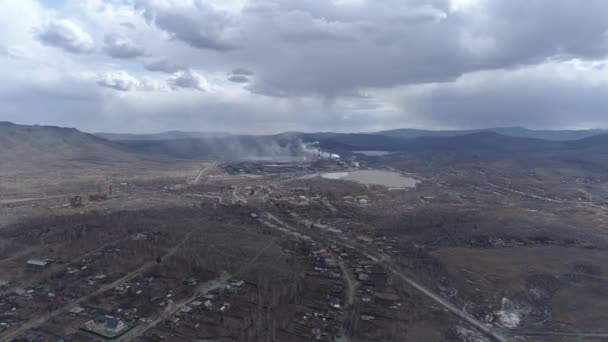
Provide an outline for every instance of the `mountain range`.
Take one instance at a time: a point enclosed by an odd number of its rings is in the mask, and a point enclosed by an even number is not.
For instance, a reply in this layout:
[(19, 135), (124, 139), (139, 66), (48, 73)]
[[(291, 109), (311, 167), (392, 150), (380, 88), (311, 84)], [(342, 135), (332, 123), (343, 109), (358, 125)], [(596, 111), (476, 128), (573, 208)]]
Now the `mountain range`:
[(223, 133), (197, 133), (176, 131), (156, 134), (139, 135), (91, 134), (74, 129), (49, 126), (31, 126), (0, 122), (0, 171), (5, 167), (29, 167), (46, 163), (60, 164), (65, 161), (76, 161), (92, 163), (101, 163), (114, 161), (155, 160), (164, 158), (185, 159), (220, 159), (227, 160), (254, 157), (297, 156), (310, 151), (310, 142), (319, 142), (323, 150), (348, 155), (355, 151), (369, 150), (394, 152), (416, 157), (432, 154), (449, 154), (467, 159), (472, 156), (479, 158), (515, 158), (534, 157), (582, 159), (586, 161), (601, 160), (608, 150), (608, 134), (603, 130), (564, 131), (532, 130), (521, 128), (500, 128), (470, 131), (429, 131), (405, 129), (368, 133), (310, 133), (290, 132), (273, 135), (235, 135)]

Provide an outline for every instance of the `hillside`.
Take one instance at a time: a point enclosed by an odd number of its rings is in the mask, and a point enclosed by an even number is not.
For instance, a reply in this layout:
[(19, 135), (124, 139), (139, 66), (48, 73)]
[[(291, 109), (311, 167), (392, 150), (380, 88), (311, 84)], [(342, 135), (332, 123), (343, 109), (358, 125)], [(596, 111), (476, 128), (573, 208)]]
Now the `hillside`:
[(142, 161), (148, 157), (133, 153), (122, 145), (85, 133), (73, 128), (65, 128), (50, 126), (36, 126), (19, 125), (6, 122), (0, 122), (0, 171), (4, 174), (19, 170), (24, 171), (29, 168), (44, 169), (60, 168), (67, 163), (96, 164)]
[[(424, 154), (450, 154), (467, 159), (471, 156), (494, 159), (499, 158), (549, 157), (554, 158), (562, 157), (590, 159), (595, 155), (603, 155), (608, 145), (608, 135), (598, 135), (576, 140), (561, 141), (504, 135), (491, 131), (484, 131), (452, 136), (425, 136), (414, 138), (405, 138), (381, 134), (345, 133), (305, 133), (291, 132), (274, 135), (259, 136), (245, 135), (223, 135), (198, 138), (161, 139), (161, 135), (150, 136), (134, 135), (127, 139), (119, 141), (110, 141), (75, 129), (46, 126), (26, 126), (3, 122), (0, 126), (0, 170), (6, 173), (8, 169), (34, 167), (60, 167), (65, 163), (84, 163), (100, 165), (122, 162), (161, 162), (167, 159), (220, 159), (224, 160), (269, 157), (303, 156), (307, 151), (306, 143), (320, 142), (322, 149), (342, 154), (362, 150), (380, 150), (406, 153), (413, 156)], [(181, 136), (181, 133), (173, 133), (166, 136)], [(562, 134), (552, 130), (553, 137)], [(435, 133), (450, 134), (446, 131)]]
[(593, 136), (607, 133), (607, 131), (599, 129), (581, 130), (534, 130), (521, 127), (507, 127), (505, 128), (493, 128), (466, 130), (450, 130), (438, 131), (410, 129), (401, 129), (389, 130), (377, 132), (377, 134), (398, 138), (411, 139), (423, 137), (445, 137), (460, 136), (483, 132), (491, 132), (512, 137), (531, 138), (556, 141), (564, 141), (581, 139)]
[(111, 141), (135, 141), (152, 140), (157, 141), (166, 140), (189, 139), (197, 139), (228, 136), (232, 134), (221, 132), (195, 132), (173, 131), (168, 131), (166, 132), (147, 134), (116, 133), (92, 133), (96, 136)]

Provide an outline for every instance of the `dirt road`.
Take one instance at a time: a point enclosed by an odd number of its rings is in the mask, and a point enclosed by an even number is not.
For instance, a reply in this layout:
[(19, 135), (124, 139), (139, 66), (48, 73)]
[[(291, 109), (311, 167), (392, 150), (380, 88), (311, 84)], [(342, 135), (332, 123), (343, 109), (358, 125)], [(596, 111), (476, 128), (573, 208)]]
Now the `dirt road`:
[(230, 274), (224, 273), (219, 277), (210, 281), (200, 284), (191, 296), (169, 306), (155, 319), (153, 321), (143, 324), (137, 326), (116, 340), (118, 342), (132, 341), (141, 336), (164, 320), (165, 320), (182, 310), (187, 304), (193, 301), (198, 297), (206, 294), (216, 289), (224, 282), (230, 279)]
[(218, 162), (213, 162), (201, 169), (199, 173), (195, 179), (194, 182), (195, 186), (199, 182), (201, 178), (207, 174), (207, 172), (211, 170), (218, 165)]
[[(68, 312), (75, 307), (84, 302), (92, 298), (116, 287), (135, 278), (140, 275), (149, 270), (156, 265), (156, 261), (151, 261), (141, 266), (137, 269), (128, 273), (119, 279), (114, 281), (99, 288), (91, 293), (76, 300), (60, 308), (45, 315), (35, 318), (29, 320), (16, 329), (1, 337), (0, 342), (8, 341), (18, 336), (28, 330), (36, 328), (42, 325), (51, 319), (60, 315)], [(175, 246), (168, 251), (161, 259), (165, 259), (170, 257), (187, 241), (194, 231), (191, 231)]]
[(341, 258), (336, 256), (338, 263), (337, 263), (341, 271), (344, 280), (346, 284), (346, 304), (345, 308), (347, 311), (348, 318), (347, 318), (342, 327), (342, 336), (336, 339), (336, 342), (350, 342), (350, 332), (352, 324), (355, 318), (354, 302), (355, 296), (355, 291), (358, 285), (349, 269), (345, 266), (344, 262)]
[[(478, 320), (428, 288), (417, 282), (400, 270), (385, 256), (379, 255), (360, 246), (356, 246), (346, 239), (327, 236), (323, 234), (318, 234), (318, 236), (311, 236), (316, 240), (326, 243), (329, 241), (333, 243), (358, 250), (363, 255), (380, 264), (397, 277), (456, 316), (467, 322), (494, 340), (500, 342), (506, 342), (510, 340), (496, 329)], [(284, 228), (294, 231), (298, 230), (282, 222)], [(274, 217), (271, 213), (265, 213), (269, 217)], [(277, 222), (281, 221), (275, 218)]]

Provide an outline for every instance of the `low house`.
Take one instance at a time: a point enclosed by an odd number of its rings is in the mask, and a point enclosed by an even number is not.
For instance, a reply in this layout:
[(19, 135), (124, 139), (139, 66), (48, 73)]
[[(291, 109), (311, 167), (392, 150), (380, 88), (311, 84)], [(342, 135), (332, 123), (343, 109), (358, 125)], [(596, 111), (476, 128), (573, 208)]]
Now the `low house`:
[(27, 261), (26, 264), (28, 267), (37, 268), (44, 268), (46, 267), (51, 263), (47, 260), (31, 259)]
[(193, 286), (198, 284), (198, 280), (195, 278), (189, 278), (183, 281), (184, 284), (187, 285)]
[(246, 283), (242, 280), (233, 280), (229, 282), (231, 283), (230, 284), (235, 287), (240, 287)]
[(105, 330), (115, 334), (121, 331), (126, 327), (124, 323), (119, 319), (115, 317), (106, 315), (104, 316), (99, 316), (96, 318), (96, 322), (104, 324)]
[(113, 338), (118, 336), (126, 331), (128, 327), (122, 320), (116, 317), (108, 315), (99, 315), (94, 318), (96, 319), (86, 322), (82, 329), (108, 338)]
[(69, 311), (71, 314), (77, 315), (85, 311), (85, 309), (79, 306), (77, 306), (73, 308)]
[(358, 276), (358, 280), (361, 281), (368, 281), (369, 279), (369, 275), (365, 273), (359, 273)]

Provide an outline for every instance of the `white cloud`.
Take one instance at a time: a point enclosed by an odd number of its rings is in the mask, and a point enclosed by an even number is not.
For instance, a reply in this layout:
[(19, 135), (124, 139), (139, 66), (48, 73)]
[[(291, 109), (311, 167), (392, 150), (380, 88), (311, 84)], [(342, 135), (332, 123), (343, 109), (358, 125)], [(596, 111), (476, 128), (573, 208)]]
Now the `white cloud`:
[(138, 89), (141, 85), (140, 80), (123, 71), (114, 72), (102, 74), (97, 84), (103, 87), (106, 87), (122, 91), (130, 91)]
[(208, 82), (206, 78), (200, 74), (190, 69), (177, 72), (168, 79), (168, 84), (174, 89), (183, 88), (190, 89), (194, 89), (202, 91), (209, 91), (209, 86)]
[(37, 35), (39, 41), (46, 45), (61, 48), (72, 53), (89, 53), (93, 51), (94, 47), (94, 43), (92, 37), (84, 30), (71, 20), (65, 19), (60, 19), (50, 22), (41, 28)]
[(144, 49), (127, 37), (121, 35), (115, 34), (109, 34), (104, 38), (105, 45), (104, 49), (109, 56), (116, 58), (122, 58), (127, 59), (136, 57), (144, 55)]
[(116, 71), (114, 72), (107, 72), (100, 75), (97, 84), (100, 86), (121, 91), (144, 91), (165, 90), (169, 89), (157, 81), (152, 80), (145, 78), (138, 78), (129, 74), (125, 71)]
[[(0, 1), (0, 20), (4, 29), (0, 39), (0, 71), (5, 79), (0, 86), (0, 119), (21, 120), (27, 112), (33, 118), (70, 125), (103, 125), (110, 119), (133, 123), (123, 130), (138, 129), (144, 120), (157, 120), (156, 128), (190, 128), (190, 123), (204, 125), (212, 121), (225, 130), (267, 132), (286, 130), (368, 130), (405, 126), (454, 128), (470, 125), (558, 125), (565, 127), (578, 123), (608, 126), (603, 100), (608, 94), (606, 22), (607, 1), (594, 0), (581, 7), (577, 0), (540, 0), (516, 5), (510, 1), (448, 0), (304, 0), (94, 0), (64, 1), (55, 8), (48, 1)], [(86, 122), (78, 116), (85, 110), (90, 114)]]

